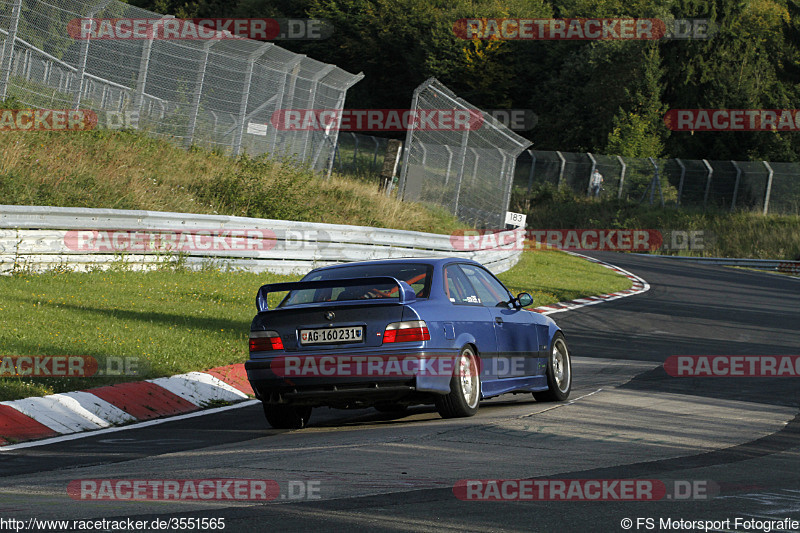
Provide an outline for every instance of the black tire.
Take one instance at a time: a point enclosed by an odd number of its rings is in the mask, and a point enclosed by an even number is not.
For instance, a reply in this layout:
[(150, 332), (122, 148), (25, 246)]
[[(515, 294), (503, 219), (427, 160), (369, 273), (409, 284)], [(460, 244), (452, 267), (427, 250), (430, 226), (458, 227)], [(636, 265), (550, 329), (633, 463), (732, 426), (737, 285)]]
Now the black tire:
[(376, 410), (382, 413), (399, 413), (407, 410), (408, 406), (403, 404), (389, 403), (381, 403), (374, 406)]
[(472, 348), (468, 346), (463, 348), (450, 383), (450, 393), (436, 397), (435, 404), (438, 412), (444, 418), (452, 418), (469, 417), (475, 415), (478, 411), (480, 399), (480, 374), (477, 356)]
[(557, 332), (554, 336), (551, 344), (546, 373), (548, 386), (548, 390), (533, 393), (534, 398), (538, 401), (546, 402), (555, 401), (563, 401), (568, 398), (571, 390), (572, 379), (571, 366), (571, 359), (565, 338), (561, 332)]
[(263, 403), (265, 416), (270, 426), (276, 429), (300, 429), (306, 426), (311, 415), (312, 407), (306, 406), (279, 405)]

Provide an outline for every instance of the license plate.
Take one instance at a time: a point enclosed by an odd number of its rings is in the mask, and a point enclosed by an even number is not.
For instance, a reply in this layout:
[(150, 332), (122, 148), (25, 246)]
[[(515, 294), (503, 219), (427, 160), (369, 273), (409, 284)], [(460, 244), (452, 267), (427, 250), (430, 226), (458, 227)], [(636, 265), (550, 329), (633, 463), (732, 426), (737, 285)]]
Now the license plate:
[(325, 344), (348, 343), (363, 342), (363, 325), (356, 327), (342, 327), (300, 330), (300, 340), (301, 344)]

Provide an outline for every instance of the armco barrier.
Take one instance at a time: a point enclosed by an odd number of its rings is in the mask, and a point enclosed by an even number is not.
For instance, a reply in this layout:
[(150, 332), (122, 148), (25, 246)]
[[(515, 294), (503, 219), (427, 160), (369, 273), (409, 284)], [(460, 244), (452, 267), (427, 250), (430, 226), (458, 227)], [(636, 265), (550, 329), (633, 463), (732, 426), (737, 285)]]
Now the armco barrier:
[[(152, 268), (163, 262), (180, 259), (187, 268), (200, 268), (211, 263), (219, 267), (259, 272), (268, 271), (281, 274), (301, 274), (319, 266), (343, 262), (406, 257), (436, 257), (453, 256), (474, 259), (496, 273), (508, 270), (519, 261), (521, 251), (495, 247), (468, 251), (454, 249), (449, 235), (342, 225), (262, 219), (230, 216), (126, 210), (0, 205), (0, 273), (8, 273), (16, 269), (38, 271), (64, 267), (78, 271), (107, 267), (122, 260), (135, 270)], [(203, 236), (205, 245), (167, 250), (147, 250), (125, 245), (127, 233), (130, 242), (156, 238), (179, 241), (182, 236)], [(122, 237), (113, 247), (85, 246), (97, 233), (102, 231), (108, 245), (116, 234)], [(208, 245), (215, 235), (219, 246)], [(508, 240), (515, 236), (505, 235)]]

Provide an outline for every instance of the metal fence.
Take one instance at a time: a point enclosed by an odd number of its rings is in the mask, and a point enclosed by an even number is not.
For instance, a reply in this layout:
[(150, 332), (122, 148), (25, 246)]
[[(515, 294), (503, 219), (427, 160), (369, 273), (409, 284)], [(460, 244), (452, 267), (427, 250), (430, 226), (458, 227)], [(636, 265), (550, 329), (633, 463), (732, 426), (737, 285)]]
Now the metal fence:
[(377, 176), (382, 169), (389, 139), (385, 138), (349, 132), (340, 132), (334, 156), (333, 169), (341, 173), (363, 176)]
[(736, 210), (747, 210), (777, 214), (800, 214), (800, 163), (781, 163), (761, 161), (730, 161), (636, 158), (570, 152), (528, 150), (519, 156), (515, 178), (516, 190), (531, 192), (537, 185), (548, 184), (554, 187), (566, 186), (580, 194), (591, 194), (590, 180), (595, 168), (601, 173), (604, 181), (600, 197), (626, 199), (653, 204)]
[(347, 89), (363, 77), (289, 51), (273, 44), (217, 33), (217, 38), (209, 40), (141, 39), (77, 39), (70, 36), (68, 25), (81, 18), (110, 19), (161, 19), (151, 24), (151, 28), (170, 18), (114, 0), (51, 0), (0, 0), (0, 36), (3, 40), (0, 74), (0, 98), (15, 97), (28, 106), (57, 109), (82, 108), (120, 114), (124, 117), (138, 117), (138, 128), (189, 146), (194, 144), (237, 156), (244, 151), (253, 156), (265, 153), (296, 159), (316, 170), (329, 170), (338, 131), (335, 127), (327, 131), (282, 131), (270, 125), (273, 112), (279, 109), (342, 109)]
[(478, 128), (427, 129), (412, 127), (407, 131), (402, 169), (398, 185), (399, 198), (442, 206), (461, 220), (477, 227), (503, 227), (510, 199), (517, 156), (530, 145), (529, 141), (517, 135), (488, 114), (458, 97), (435, 78), (431, 78), (415, 89), (411, 111), (452, 109), (472, 112), (475, 117), (483, 117)]

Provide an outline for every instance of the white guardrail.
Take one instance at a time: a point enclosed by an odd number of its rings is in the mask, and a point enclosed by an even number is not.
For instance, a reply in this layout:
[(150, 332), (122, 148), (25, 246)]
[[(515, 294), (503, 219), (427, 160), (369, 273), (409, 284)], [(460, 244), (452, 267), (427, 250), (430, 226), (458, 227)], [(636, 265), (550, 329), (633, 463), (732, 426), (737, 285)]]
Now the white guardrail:
[[(230, 216), (127, 210), (0, 205), (0, 273), (9, 273), (16, 269), (40, 271), (62, 268), (79, 271), (108, 268), (123, 261), (133, 270), (153, 269), (166, 262), (180, 260), (187, 268), (198, 269), (211, 265), (220, 268), (284, 274), (303, 274), (316, 267), (343, 262), (406, 257), (460, 257), (474, 259), (496, 273), (508, 270), (520, 260), (520, 249), (503, 249), (487, 241), (469, 251), (454, 246), (449, 235), (343, 225), (275, 220)], [(516, 229), (497, 235), (499, 242), (513, 242)]]

